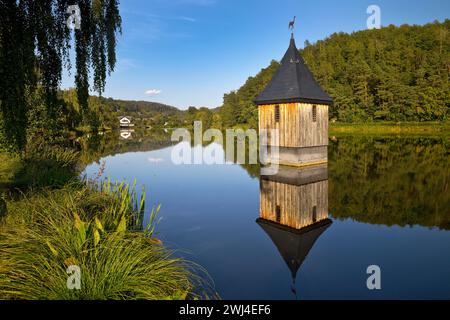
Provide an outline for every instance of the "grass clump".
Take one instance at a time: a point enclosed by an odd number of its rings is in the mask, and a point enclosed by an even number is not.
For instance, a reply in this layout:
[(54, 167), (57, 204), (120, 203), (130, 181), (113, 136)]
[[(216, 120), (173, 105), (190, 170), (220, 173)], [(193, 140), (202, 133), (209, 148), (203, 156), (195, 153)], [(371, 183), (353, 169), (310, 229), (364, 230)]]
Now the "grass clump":
[(77, 167), (79, 156), (77, 151), (57, 146), (40, 145), (26, 154), (23, 160), (23, 166), (16, 174), (14, 179), (16, 182), (16, 187), (23, 189), (28, 187), (36, 188), (49, 187), (58, 188), (76, 179), (78, 174)]
[[(152, 300), (197, 298), (196, 290), (205, 283), (197, 273), (202, 269), (187, 261), (176, 257), (153, 235), (159, 207), (151, 210), (149, 223), (144, 229), (143, 222), (145, 207), (145, 191), (138, 196), (135, 183), (132, 187), (123, 183), (114, 184), (109, 181), (99, 182), (101, 174), (93, 181), (81, 181), (78, 177), (78, 153), (56, 146), (47, 146), (43, 144), (28, 150), (25, 155), (0, 154), (0, 299), (45, 300), (91, 300), (148, 299)], [(74, 267), (80, 273), (80, 289), (72, 287)]]
[[(135, 203), (136, 193), (123, 184), (110, 186), (104, 184), (100, 190), (94, 190), (90, 187), (70, 185), (58, 190), (42, 191), (38, 194), (14, 203), (7, 203), (9, 209), (0, 226), (0, 299), (90, 299), (184, 299), (193, 292), (196, 278), (191, 271), (194, 267), (187, 262), (174, 257), (152, 234), (157, 210), (153, 210), (152, 218), (148, 228), (143, 232), (136, 230), (143, 211), (143, 201)], [(67, 283), (69, 276), (67, 272), (70, 266), (78, 266), (80, 271), (81, 286), (80, 290), (69, 290)]]
[(58, 146), (51, 146), (43, 144), (31, 148), (26, 153), (21, 155), (12, 153), (0, 152), (0, 189), (4, 189), (26, 191), (30, 189), (49, 187), (56, 188), (61, 187), (70, 182), (78, 179), (78, 169), (77, 167), (79, 155), (76, 151)]

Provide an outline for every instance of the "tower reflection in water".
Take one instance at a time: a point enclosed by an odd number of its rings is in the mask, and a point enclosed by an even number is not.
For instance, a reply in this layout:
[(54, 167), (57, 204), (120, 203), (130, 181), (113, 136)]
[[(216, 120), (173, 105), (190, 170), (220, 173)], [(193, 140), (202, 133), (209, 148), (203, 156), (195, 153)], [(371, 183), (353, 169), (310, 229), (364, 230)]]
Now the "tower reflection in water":
[(261, 176), (260, 183), (260, 216), (257, 222), (270, 238), (285, 261), (291, 272), (293, 282), (291, 289), (297, 299), (297, 294), (295, 283), (298, 271), (317, 240), (333, 222), (328, 217), (328, 166), (324, 166), (310, 167), (301, 169), (292, 167), (280, 167), (278, 174), (270, 176)]

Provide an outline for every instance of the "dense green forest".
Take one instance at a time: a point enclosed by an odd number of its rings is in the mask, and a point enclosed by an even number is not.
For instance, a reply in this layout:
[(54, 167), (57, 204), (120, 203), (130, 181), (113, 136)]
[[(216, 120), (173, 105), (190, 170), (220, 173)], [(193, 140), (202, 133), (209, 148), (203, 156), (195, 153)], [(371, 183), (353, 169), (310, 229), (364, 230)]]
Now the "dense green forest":
[(165, 115), (173, 115), (181, 112), (175, 107), (155, 102), (143, 101), (134, 101), (120, 100), (116, 100), (112, 98), (100, 98), (101, 102), (107, 106), (110, 111), (126, 113), (131, 112), (150, 115), (158, 113), (161, 113)]
[[(402, 121), (438, 121), (447, 120), (450, 115), (450, 19), (442, 23), (436, 22), (421, 26), (403, 25), (399, 27), (393, 25), (377, 30), (366, 30), (350, 34), (336, 33), (325, 39), (313, 44), (306, 41), (304, 49), (300, 52), (319, 83), (334, 98), (334, 103), (330, 110), (330, 119), (343, 122)], [(250, 77), (244, 85), (236, 91), (225, 94), (220, 114), (225, 126), (244, 124), (257, 127), (257, 109), (252, 100), (262, 91), (278, 67), (278, 62), (273, 62), (254, 77)]]

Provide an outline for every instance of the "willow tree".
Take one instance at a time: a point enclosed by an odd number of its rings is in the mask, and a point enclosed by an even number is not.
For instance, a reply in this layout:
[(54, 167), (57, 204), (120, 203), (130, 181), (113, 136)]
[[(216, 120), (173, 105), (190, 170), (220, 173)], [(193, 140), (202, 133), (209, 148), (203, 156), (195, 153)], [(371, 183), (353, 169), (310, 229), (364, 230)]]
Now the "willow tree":
[[(121, 19), (118, 7), (119, 0), (0, 0), (0, 97), (1, 127), (4, 145), (20, 150), (26, 147), (26, 134), (28, 125), (27, 114), (30, 107), (27, 97), (38, 89), (43, 92), (49, 120), (55, 118), (60, 107), (57, 96), (62, 76), (63, 68), (71, 69), (70, 53), (73, 44), (75, 55), (75, 82), (78, 99), (83, 111), (87, 112), (90, 84), (88, 79), (92, 79), (91, 88), (100, 94), (104, 91), (107, 74), (113, 72), (116, 62), (116, 46), (117, 36), (121, 31)], [(69, 27), (68, 20), (74, 18), (79, 22), (74, 31)], [(76, 15), (68, 9), (76, 5), (80, 15)]]

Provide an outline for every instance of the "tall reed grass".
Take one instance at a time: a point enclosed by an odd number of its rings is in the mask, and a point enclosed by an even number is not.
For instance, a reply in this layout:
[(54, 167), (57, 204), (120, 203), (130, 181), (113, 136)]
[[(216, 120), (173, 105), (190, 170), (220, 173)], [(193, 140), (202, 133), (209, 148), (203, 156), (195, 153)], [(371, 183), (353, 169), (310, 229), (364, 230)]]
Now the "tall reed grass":
[[(205, 283), (198, 275), (200, 268), (182, 259), (174, 257), (153, 234), (159, 208), (154, 208), (150, 214), (151, 218), (147, 227), (142, 229), (142, 223), (145, 204), (145, 192), (138, 197), (135, 187), (130, 187), (123, 183), (116, 184), (106, 181), (97, 188), (88, 185), (70, 184), (58, 190), (46, 190), (12, 203), (7, 199), (8, 213), (0, 223), (0, 299), (128, 299), (181, 299), (197, 297), (193, 292), (200, 283)], [(68, 277), (67, 268), (73, 264), (81, 269), (81, 290), (70, 290), (67, 285)]]
[(37, 146), (30, 146), (20, 163), (20, 167), (16, 168), (14, 175), (11, 179), (11, 186), (23, 191), (30, 188), (37, 188), (50, 187), (57, 188), (77, 179), (78, 173), (77, 167), (79, 155), (76, 151), (58, 146), (52, 146), (41, 144)]
[[(31, 142), (25, 155), (13, 158), (5, 154), (0, 154), (0, 247), (0, 299), (21, 299), (32, 300), (55, 299), (182, 299), (199, 297), (197, 288), (210, 288), (207, 274), (199, 266), (177, 257), (156, 238), (154, 232), (160, 207), (152, 208), (148, 213), (150, 217), (148, 225), (143, 225), (145, 211), (145, 191), (137, 193), (136, 184), (113, 183), (109, 180), (100, 181), (103, 174), (102, 169), (94, 180), (81, 180), (77, 168), (79, 157), (76, 151), (39, 141)], [(73, 266), (79, 267), (81, 284), (80, 289), (70, 289), (68, 268)]]

